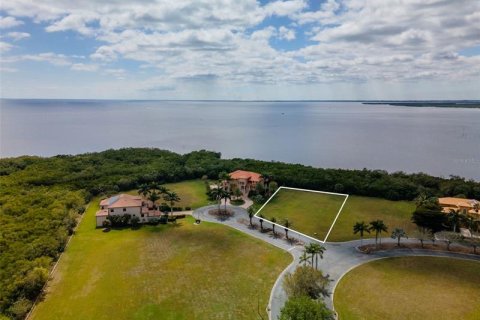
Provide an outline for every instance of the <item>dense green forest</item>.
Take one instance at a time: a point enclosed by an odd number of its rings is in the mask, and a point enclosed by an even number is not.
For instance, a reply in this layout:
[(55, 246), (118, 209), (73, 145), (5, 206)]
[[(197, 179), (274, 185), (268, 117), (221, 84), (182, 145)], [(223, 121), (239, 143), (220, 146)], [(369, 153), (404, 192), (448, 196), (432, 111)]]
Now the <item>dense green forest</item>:
[(241, 169), (254, 171), (270, 176), (281, 185), (378, 197), (394, 200), (411, 200), (421, 193), (431, 196), (458, 196), (480, 199), (480, 183), (457, 177), (447, 179), (421, 174), (389, 173), (378, 170), (355, 170), (323, 169), (300, 165), (244, 159), (221, 159), (219, 152), (199, 151), (183, 155), (163, 150), (142, 148), (130, 148), (71, 156), (63, 155), (47, 158), (26, 156), (15, 158), (0, 159), (0, 314), (15, 318), (22, 318), (29, 309), (48, 277), (48, 272), (64, 247), (69, 236), (73, 231), (77, 219), (84, 211), (86, 205), (93, 196), (110, 194), (135, 188), (144, 183), (154, 182), (165, 183), (207, 176), (216, 180), (220, 172)]

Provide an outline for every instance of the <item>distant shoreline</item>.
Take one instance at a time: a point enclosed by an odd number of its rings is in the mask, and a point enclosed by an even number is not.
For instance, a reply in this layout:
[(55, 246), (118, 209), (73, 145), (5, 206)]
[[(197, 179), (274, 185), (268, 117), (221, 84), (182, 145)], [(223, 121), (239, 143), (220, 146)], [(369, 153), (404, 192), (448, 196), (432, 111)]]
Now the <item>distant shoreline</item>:
[(467, 101), (469, 102), (460, 101), (462, 102), (450, 101), (433, 102), (429, 101), (417, 101), (415, 102), (362, 102), (362, 104), (371, 105), (388, 105), (392, 106), (415, 107), (424, 107), (447, 108), (467, 108), (471, 109), (475, 108), (480, 109), (480, 102), (474, 101), (476, 102)]

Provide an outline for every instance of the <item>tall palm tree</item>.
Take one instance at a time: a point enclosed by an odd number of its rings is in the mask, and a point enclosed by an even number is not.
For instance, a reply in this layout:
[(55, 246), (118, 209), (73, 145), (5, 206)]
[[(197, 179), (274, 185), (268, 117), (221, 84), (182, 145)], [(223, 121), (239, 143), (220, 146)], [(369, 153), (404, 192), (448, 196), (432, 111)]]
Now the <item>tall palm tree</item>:
[(164, 200), (170, 203), (170, 211), (172, 217), (173, 215), (173, 207), (175, 203), (180, 201), (181, 200), (179, 196), (173, 191), (166, 191), (163, 197)]
[(387, 232), (388, 228), (387, 227), (382, 220), (373, 220), (375, 221), (371, 221), (370, 224), (369, 230), (371, 231), (375, 231), (375, 242), (377, 248), (378, 246), (378, 240), (379, 234), (380, 236), (382, 232)]
[(148, 196), (148, 200), (150, 200), (152, 202), (154, 210), (156, 207), (156, 201), (160, 199), (161, 198), (160, 194), (159, 194), (155, 191), (151, 191), (153, 192), (150, 192)]
[(274, 217), (271, 217), (270, 221), (272, 222), (272, 230), (274, 237), (276, 236), (275, 229), (275, 224), (277, 221), (278, 220)]
[[(323, 259), (323, 254), (326, 249), (321, 245), (318, 243), (310, 243), (310, 245), (309, 246), (312, 253), (315, 258), (315, 268), (318, 269), (318, 257), (320, 257), (320, 259)], [(312, 267), (313, 265), (313, 258), (312, 260)]]
[(305, 246), (305, 252), (309, 254), (310, 254), (311, 262), (311, 263), (312, 268), (314, 264), (315, 252), (315, 248), (311, 245), (313, 245), (313, 243), (309, 243), (309, 244)]
[(212, 197), (213, 198), (218, 201), (218, 212), (220, 215), (220, 210), (222, 194), (223, 194), (223, 189), (217, 186), (217, 188), (215, 188), (211, 189), (210, 194)]
[(354, 226), (353, 227), (353, 233), (355, 234), (360, 233), (361, 241), (361, 245), (363, 245), (363, 240), (364, 234), (365, 232), (370, 233), (369, 226), (363, 221), (359, 222), (356, 222)]
[(225, 210), (225, 214), (227, 214), (227, 199), (231, 199), (231, 192), (227, 191), (229, 190), (223, 189), (221, 193), (221, 198), (225, 200), (225, 204), (224, 206)]
[(447, 213), (448, 220), (452, 223), (453, 227), (453, 232), (456, 232), (456, 228), (458, 224), (462, 219), (460, 210), (450, 209), (448, 215)]
[(285, 219), (283, 224), (285, 228), (284, 228), (287, 241), (288, 239), (289, 241), (288, 233), (289, 229), (292, 225), (292, 223), (287, 219)]
[(150, 188), (148, 184), (142, 184), (139, 186), (139, 190), (137, 192), (138, 194), (143, 196), (145, 199), (147, 196), (150, 192)]

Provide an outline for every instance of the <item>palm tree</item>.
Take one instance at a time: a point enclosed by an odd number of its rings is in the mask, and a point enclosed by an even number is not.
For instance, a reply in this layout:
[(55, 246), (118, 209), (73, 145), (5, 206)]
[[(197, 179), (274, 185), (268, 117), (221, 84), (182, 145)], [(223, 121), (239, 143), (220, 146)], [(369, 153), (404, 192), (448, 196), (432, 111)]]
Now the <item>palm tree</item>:
[(311, 265), (313, 268), (314, 262), (315, 252), (315, 248), (311, 245), (314, 243), (309, 243), (309, 244), (305, 246), (305, 252), (309, 254), (310, 254), (311, 261)]
[(307, 252), (306, 249), (305, 249), (302, 254), (299, 258), (300, 259), (300, 263), (303, 263), (305, 267), (308, 261), (309, 261), (310, 257)]
[(263, 219), (265, 218), (263, 214), (259, 214), (258, 216), (261, 228), (261, 232), (263, 232), (263, 221), (264, 221)]
[(417, 207), (420, 207), (426, 204), (427, 203), (429, 198), (427, 194), (422, 192), (422, 193), (419, 194), (414, 200)]
[(248, 211), (248, 214), (250, 222), (250, 227), (253, 228), (253, 225), (252, 220), (255, 214), (255, 211), (253, 207), (251, 207), (253, 206), (249, 207), (247, 211)]
[(223, 189), (222, 189), (217, 186), (217, 188), (215, 188), (211, 189), (210, 194), (212, 197), (218, 201), (218, 214), (220, 214), (221, 198), (223, 193)]
[(382, 232), (387, 232), (388, 228), (387, 227), (382, 220), (375, 220), (371, 222), (370, 223), (369, 231), (375, 231), (375, 242), (377, 248), (378, 246), (378, 236), (381, 235)]
[(144, 196), (142, 197), (146, 198), (150, 191), (150, 189), (149, 185), (145, 184), (141, 184), (139, 187), (139, 190), (137, 192), (138, 194)]
[(173, 191), (166, 191), (163, 198), (164, 198), (165, 201), (169, 202), (170, 206), (170, 212), (173, 217), (173, 207), (175, 203), (180, 201), (180, 197)]
[(230, 192), (227, 190), (222, 189), (221, 196), (221, 198), (225, 200), (225, 214), (227, 214), (227, 199), (231, 199), (231, 192)]
[(456, 228), (458, 224), (461, 220), (462, 218), (460, 210), (450, 209), (448, 215), (447, 213), (448, 220), (452, 223), (453, 227), (453, 232), (456, 232)]
[(361, 241), (361, 245), (363, 245), (363, 242), (364, 232), (370, 233), (369, 226), (363, 221), (359, 222), (356, 222), (354, 226), (353, 227), (353, 233), (355, 234), (360, 233)]
[[(391, 238), (393, 239), (397, 239), (397, 244), (398, 248), (400, 246), (400, 242), (401, 238), (407, 238), (408, 240), (408, 237), (405, 231), (401, 228), (395, 228), (392, 233)], [(423, 244), (422, 245), (423, 247)]]
[(283, 224), (285, 228), (284, 228), (287, 241), (288, 239), (289, 241), (288, 233), (289, 229), (292, 225), (292, 223), (287, 219), (285, 219)]
[(277, 221), (278, 220), (274, 217), (273, 216), (270, 220), (272, 223), (272, 230), (274, 237), (276, 236), (275, 229), (275, 224)]
[(156, 191), (152, 191), (148, 196), (148, 200), (150, 200), (152, 202), (154, 210), (155, 208), (156, 210), (156, 201), (160, 199), (161, 197)]
[(315, 256), (315, 268), (318, 269), (318, 258), (320, 255), (320, 259), (323, 259), (323, 254), (326, 249), (321, 245), (317, 243), (311, 243), (310, 246), (314, 256)]

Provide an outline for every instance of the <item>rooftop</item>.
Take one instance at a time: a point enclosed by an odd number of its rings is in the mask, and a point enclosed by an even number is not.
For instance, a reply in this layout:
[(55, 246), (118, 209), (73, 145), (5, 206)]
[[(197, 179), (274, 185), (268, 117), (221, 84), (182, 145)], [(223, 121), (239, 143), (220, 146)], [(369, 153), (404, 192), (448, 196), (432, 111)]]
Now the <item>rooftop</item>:
[(232, 180), (233, 179), (244, 179), (249, 180), (253, 182), (259, 182), (261, 179), (261, 174), (253, 172), (240, 170), (237, 170), (229, 174)]
[(142, 205), (142, 199), (140, 196), (136, 196), (125, 194), (121, 194), (105, 199), (103, 199), (100, 203), (101, 206), (108, 206), (108, 208), (133, 207), (141, 207)]

